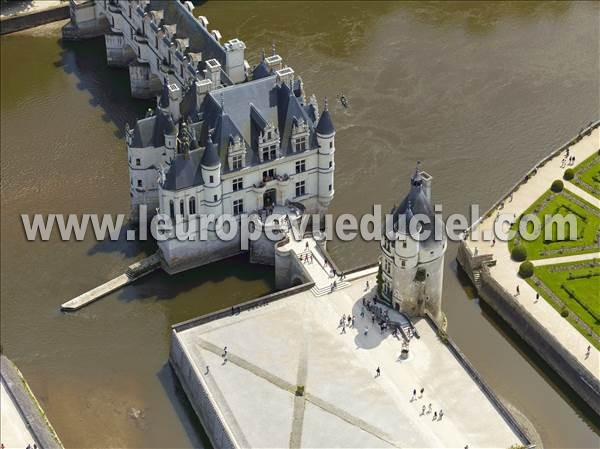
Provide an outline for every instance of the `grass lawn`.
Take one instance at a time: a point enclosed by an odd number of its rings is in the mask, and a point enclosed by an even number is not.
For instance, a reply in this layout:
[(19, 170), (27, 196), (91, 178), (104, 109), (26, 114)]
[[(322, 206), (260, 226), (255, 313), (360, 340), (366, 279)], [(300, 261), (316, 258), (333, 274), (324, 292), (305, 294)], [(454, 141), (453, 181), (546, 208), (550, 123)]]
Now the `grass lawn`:
[[(548, 287), (568, 307), (569, 315), (566, 319), (596, 347), (600, 350), (600, 343), (590, 337), (589, 333), (578, 323), (573, 319), (572, 313), (589, 326), (596, 335), (600, 335), (600, 268), (599, 259), (594, 259), (594, 267), (586, 267), (591, 261), (542, 266), (535, 267), (535, 276)], [(560, 313), (560, 307), (552, 300), (548, 296), (540, 286), (536, 285), (532, 277), (526, 281)], [(560, 267), (570, 267), (566, 270), (559, 272)]]
[[(595, 153), (577, 166), (575, 168), (575, 177), (572, 182), (589, 193), (600, 199), (600, 154)], [(592, 166), (586, 169), (584, 168), (587, 166), (593, 162)]]
[[(530, 260), (595, 252), (599, 250), (597, 242), (597, 234), (600, 228), (600, 216), (595, 214), (572, 202), (562, 192), (557, 194), (549, 190), (525, 211), (523, 215), (534, 214), (538, 216), (542, 225), (541, 231), (538, 237), (531, 241), (526, 241), (517, 233), (516, 237), (509, 242), (509, 252), (519, 240), (526, 249)], [(571, 239), (569, 223), (565, 227), (565, 232), (561, 239), (557, 233), (558, 225), (546, 226), (544, 217), (548, 215), (552, 216), (557, 215), (565, 216), (572, 213), (576, 218), (577, 226), (575, 238)], [(584, 204), (600, 213), (598, 209), (577, 197)], [(533, 224), (529, 223), (528, 232), (533, 231)], [(512, 228), (516, 231), (519, 218)], [(589, 249), (582, 249), (581, 246), (589, 246)]]

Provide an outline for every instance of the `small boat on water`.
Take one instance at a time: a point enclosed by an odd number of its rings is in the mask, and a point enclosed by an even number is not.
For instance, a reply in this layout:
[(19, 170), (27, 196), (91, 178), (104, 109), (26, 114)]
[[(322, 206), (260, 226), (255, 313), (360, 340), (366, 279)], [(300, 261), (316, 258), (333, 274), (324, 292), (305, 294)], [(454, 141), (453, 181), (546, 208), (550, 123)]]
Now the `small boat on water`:
[(344, 108), (348, 108), (349, 107), (349, 103), (347, 98), (344, 94), (340, 94), (338, 97), (340, 101), (340, 102)]

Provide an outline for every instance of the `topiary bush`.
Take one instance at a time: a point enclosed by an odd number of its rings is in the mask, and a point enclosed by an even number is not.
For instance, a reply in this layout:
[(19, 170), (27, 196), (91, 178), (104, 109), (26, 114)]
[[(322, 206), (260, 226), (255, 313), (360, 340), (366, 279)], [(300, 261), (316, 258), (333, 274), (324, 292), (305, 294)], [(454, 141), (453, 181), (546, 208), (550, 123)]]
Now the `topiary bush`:
[(569, 315), (569, 310), (567, 308), (563, 307), (560, 313), (563, 318), (567, 318)]
[(515, 245), (511, 252), (511, 256), (512, 260), (519, 262), (524, 262), (527, 258), (527, 250), (520, 244), (516, 244), (518, 245)]
[(575, 175), (574, 169), (570, 168), (566, 170), (565, 171), (563, 175), (563, 179), (568, 181), (573, 179)]
[(554, 180), (551, 186), (551, 190), (556, 193), (558, 193), (562, 191), (564, 187), (562, 180)]
[(532, 276), (534, 272), (534, 267), (531, 261), (526, 261), (522, 263), (521, 262), (519, 269), (519, 276), (524, 279), (528, 278)]

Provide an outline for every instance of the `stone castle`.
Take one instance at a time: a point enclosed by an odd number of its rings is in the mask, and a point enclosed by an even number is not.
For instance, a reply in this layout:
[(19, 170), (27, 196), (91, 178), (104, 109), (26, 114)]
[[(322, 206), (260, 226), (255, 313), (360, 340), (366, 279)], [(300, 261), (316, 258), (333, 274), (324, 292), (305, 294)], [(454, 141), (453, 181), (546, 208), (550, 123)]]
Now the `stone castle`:
[[(206, 17), (193, 17), (193, 3), (167, 0), (71, 0), (71, 21), (63, 30), (64, 39), (80, 39), (104, 35), (108, 65), (129, 67), (132, 97), (157, 99), (157, 108), (126, 131), (132, 217), (136, 219), (140, 206), (146, 206), (150, 214), (159, 213), (189, 221), (200, 215), (253, 215), (264, 222), (265, 211), (278, 207), (280, 212), (300, 216), (305, 213), (323, 216), (334, 197), (335, 131), (326, 101), (321, 112), (315, 97), (306, 98), (303, 82), (273, 49), (271, 55), (262, 54), (259, 63), (252, 69), (245, 59), (245, 44), (237, 38), (222, 44), (218, 30), (209, 31)], [(381, 299), (397, 310), (415, 316), (428, 313), (437, 321), (442, 320), (441, 301), (445, 239), (437, 242), (433, 237), (420, 241), (409, 235), (407, 225), (413, 215), (424, 214), (435, 222), (431, 201), (431, 176), (418, 168), (411, 180), (410, 192), (393, 212), (395, 231), (407, 238), (381, 238)], [(228, 242), (217, 238), (214, 224), (208, 228), (208, 240), (185, 241), (172, 237), (158, 243), (162, 267), (170, 274), (242, 253), (239, 237)], [(278, 289), (303, 281), (304, 270), (283, 252), (277, 250), (278, 244), (262, 237), (249, 248), (251, 262), (275, 265)], [(282, 225), (281, 235), (289, 230)], [(324, 241), (317, 245), (324, 250)]]
[[(222, 44), (219, 31), (208, 31), (206, 17), (194, 17), (192, 2), (153, 0), (118, 1), (114, 0), (71, 0), (71, 23), (63, 30), (64, 38), (75, 39), (104, 34), (109, 65), (129, 67), (132, 95), (139, 98), (158, 97), (156, 110), (126, 130), (132, 213), (134, 220), (142, 204), (152, 213), (160, 213), (189, 220), (201, 214), (229, 215), (254, 214), (264, 217), (264, 211), (279, 206), (310, 214), (324, 214), (334, 196), (334, 176), (335, 130), (326, 103), (321, 113), (315, 96), (307, 99), (302, 81), (274, 50), (269, 57), (262, 53), (261, 61), (252, 70), (244, 58), (245, 44), (236, 38)], [(208, 241), (180, 241), (175, 238), (158, 242), (164, 268), (171, 273), (228, 257), (240, 252), (239, 239), (228, 242), (219, 241), (213, 224), (208, 230)], [(274, 250), (257, 245), (257, 261), (274, 263), (271, 256), (259, 257)]]

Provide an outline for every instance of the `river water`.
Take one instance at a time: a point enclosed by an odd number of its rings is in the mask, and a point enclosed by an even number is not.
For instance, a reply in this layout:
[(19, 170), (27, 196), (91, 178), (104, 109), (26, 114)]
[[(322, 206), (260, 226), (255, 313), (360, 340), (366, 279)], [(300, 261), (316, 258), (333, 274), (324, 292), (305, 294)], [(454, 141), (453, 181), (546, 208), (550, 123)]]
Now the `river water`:
[[(26, 242), (19, 213), (127, 213), (129, 201), (126, 151), (122, 137), (125, 124), (141, 116), (150, 103), (129, 98), (127, 71), (106, 68), (103, 39), (77, 43), (61, 44), (59, 27), (55, 24), (1, 38), (1, 335), (3, 351), (19, 365), (67, 447), (188, 447), (208, 444), (203, 431), (176, 383), (167, 362), (171, 324), (273, 291), (275, 278), (269, 267), (250, 266), (240, 257), (172, 277), (157, 273), (74, 314), (61, 314), (59, 304), (122, 272), (127, 265), (153, 251), (152, 245), (124, 241), (99, 243), (90, 238), (80, 242)], [(208, 2), (196, 7), (226, 39), (238, 37), (246, 42), (249, 62), (256, 63), (261, 48), (269, 49), (273, 40), (285, 62), (301, 74), (309, 93), (333, 98), (342, 91), (351, 99), (348, 111), (331, 101), (337, 131), (335, 214), (367, 212), (375, 201), (387, 209), (402, 198), (417, 159), (434, 176), (433, 195), (447, 213), (466, 212), (472, 202), (486, 209), (534, 163), (600, 115), (599, 82), (599, 3), (421, 3)], [(457, 270), (453, 245), (448, 249), (444, 301), (451, 336), (498, 394), (532, 421), (547, 448), (598, 448), (598, 426), (590, 412), (503, 323), (481, 305)], [(330, 243), (329, 250), (342, 268), (376, 262), (378, 244), (358, 241)]]

